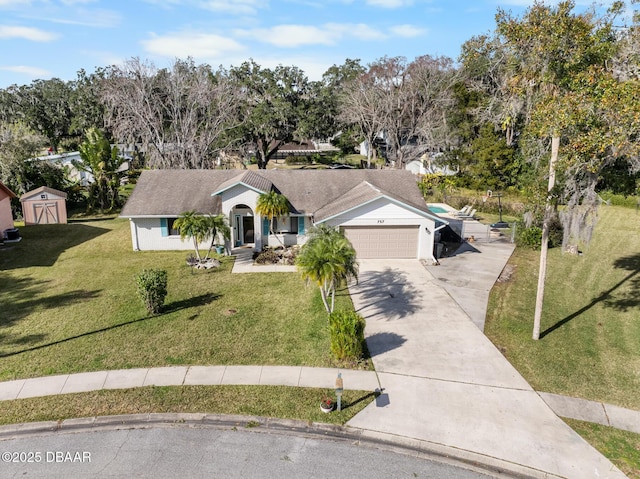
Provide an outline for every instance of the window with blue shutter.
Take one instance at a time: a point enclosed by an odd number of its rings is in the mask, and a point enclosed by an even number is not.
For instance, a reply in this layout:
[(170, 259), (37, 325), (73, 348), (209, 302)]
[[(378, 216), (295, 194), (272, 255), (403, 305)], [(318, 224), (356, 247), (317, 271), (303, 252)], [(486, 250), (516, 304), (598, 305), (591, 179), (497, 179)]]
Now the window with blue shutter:
[(268, 236), (269, 234), (269, 222), (268, 218), (263, 218), (263, 230), (262, 232), (263, 236)]
[(298, 234), (301, 235), (305, 235), (305, 217), (302, 216), (298, 218)]
[(168, 221), (167, 218), (161, 218), (160, 221), (161, 233), (162, 237), (170, 236), (169, 235)]

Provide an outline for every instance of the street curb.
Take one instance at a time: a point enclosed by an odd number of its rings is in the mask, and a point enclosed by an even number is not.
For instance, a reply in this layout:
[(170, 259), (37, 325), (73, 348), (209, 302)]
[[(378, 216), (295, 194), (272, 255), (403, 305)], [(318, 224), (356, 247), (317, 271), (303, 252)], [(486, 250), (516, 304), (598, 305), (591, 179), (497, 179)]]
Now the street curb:
[(344, 441), (370, 448), (375, 448), (451, 465), (500, 478), (527, 479), (561, 479), (557, 476), (495, 458), (440, 444), (346, 426), (287, 419), (265, 417), (199, 413), (146, 413), (126, 415), (101, 416), (0, 426), (0, 441), (42, 436), (53, 434), (69, 434), (90, 431), (102, 431), (127, 429), (170, 428), (206, 428), (242, 430), (266, 434), (292, 434), (317, 439)]

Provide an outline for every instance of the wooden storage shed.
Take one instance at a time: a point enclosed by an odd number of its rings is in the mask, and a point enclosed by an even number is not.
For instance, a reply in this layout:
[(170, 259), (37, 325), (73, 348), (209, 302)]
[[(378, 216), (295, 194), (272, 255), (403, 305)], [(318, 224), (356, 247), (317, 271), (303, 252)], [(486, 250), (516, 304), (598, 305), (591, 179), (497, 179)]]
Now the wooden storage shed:
[(24, 220), (26, 225), (67, 223), (67, 214), (66, 205), (67, 193), (44, 186), (23, 194), (20, 199), (22, 206)]

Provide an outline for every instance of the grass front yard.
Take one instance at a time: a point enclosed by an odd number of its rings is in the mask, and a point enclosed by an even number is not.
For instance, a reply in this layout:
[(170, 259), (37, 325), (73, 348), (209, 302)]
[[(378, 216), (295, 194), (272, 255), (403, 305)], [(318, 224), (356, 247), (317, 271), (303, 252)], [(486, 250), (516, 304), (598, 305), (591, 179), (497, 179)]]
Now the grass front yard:
[(131, 389), (97, 391), (56, 396), (6, 401), (0, 401), (0, 424), (10, 424), (23, 422), (56, 421), (72, 418), (145, 413), (195, 413), (226, 414), (283, 418), (343, 425), (375, 399), (373, 392), (345, 390), (341, 410), (325, 414), (319, 408), (323, 396), (334, 396), (334, 390), (277, 386), (184, 386), (179, 387), (147, 387)]
[(496, 284), (491, 293), (485, 332), (536, 390), (550, 392), (599, 401), (640, 410), (640, 294), (640, 215), (632, 209), (602, 205), (599, 220), (592, 242), (581, 256), (562, 254), (559, 248), (550, 249), (540, 341), (531, 340), (537, 279), (539, 252), (518, 248), (508, 264), (514, 271), (511, 281)]
[[(240, 364), (334, 366), (329, 351), (328, 323), (317, 287), (305, 284), (297, 273), (231, 274), (232, 258), (224, 258), (218, 270), (192, 271), (185, 263), (188, 252), (132, 252), (128, 220), (108, 218), (100, 220), (77, 221), (66, 225), (46, 225), (21, 228), (22, 242), (0, 250), (0, 381), (56, 374), (111, 369), (189, 364)], [(165, 269), (168, 273), (168, 293), (163, 314), (149, 317), (136, 294), (134, 275), (145, 268)], [(338, 306), (352, 308), (349, 295), (344, 292), (337, 298)]]

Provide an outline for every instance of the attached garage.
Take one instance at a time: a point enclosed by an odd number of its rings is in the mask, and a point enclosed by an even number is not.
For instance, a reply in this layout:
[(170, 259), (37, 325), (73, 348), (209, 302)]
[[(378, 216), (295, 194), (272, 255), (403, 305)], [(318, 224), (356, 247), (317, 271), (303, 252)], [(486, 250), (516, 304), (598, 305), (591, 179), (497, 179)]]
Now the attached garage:
[(417, 258), (418, 254), (419, 226), (346, 226), (342, 228), (345, 235), (350, 241), (354, 247), (359, 258)]

